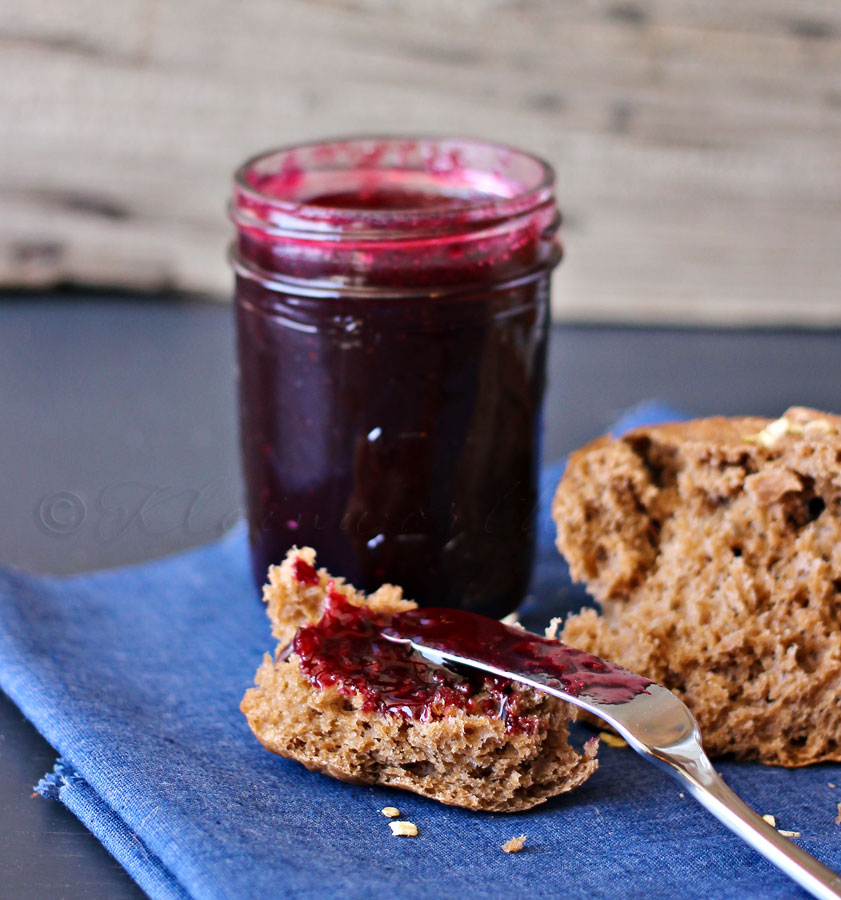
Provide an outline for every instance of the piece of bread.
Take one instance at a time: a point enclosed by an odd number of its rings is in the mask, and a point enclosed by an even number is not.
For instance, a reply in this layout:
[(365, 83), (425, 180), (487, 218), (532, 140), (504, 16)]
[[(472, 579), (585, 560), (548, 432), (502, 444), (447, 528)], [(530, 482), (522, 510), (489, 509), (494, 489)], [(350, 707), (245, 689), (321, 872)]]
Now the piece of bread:
[(561, 636), (565, 642), (618, 663), (674, 690), (696, 714), (708, 752), (788, 766), (841, 759), (841, 418), (802, 408), (792, 408), (778, 421), (756, 418), (714, 418), (638, 429), (617, 440), (602, 438), (573, 454), (553, 501), (559, 548), (568, 561), (574, 578), (585, 583), (602, 608), (601, 617), (591, 608), (568, 618)]
[(264, 595), (278, 648), (274, 658), (266, 656), (256, 675), (256, 687), (247, 691), (240, 706), (255, 736), (269, 750), (342, 780), (404, 788), (448, 804), (489, 811), (515, 811), (527, 809), (583, 783), (596, 769), (597, 740), (588, 741), (581, 755), (567, 743), (569, 722), (575, 717), (575, 708), (543, 693), (514, 685), (507, 706), (534, 727), (511, 731), (497, 714), (477, 712), (487, 694), (480, 690), (470, 701), (470, 709), (439, 708), (424, 721), (395, 712), (366, 711), (363, 697), (352, 690), (315, 686), (302, 670), (301, 661), (291, 644), (299, 627), (320, 621), (329, 591), (339, 591), (353, 606), (366, 608), (369, 614), (381, 616), (415, 608), (415, 604), (403, 599), (401, 589), (387, 584), (367, 597), (322, 570), (316, 573), (314, 550), (292, 548), (282, 565), (271, 567)]

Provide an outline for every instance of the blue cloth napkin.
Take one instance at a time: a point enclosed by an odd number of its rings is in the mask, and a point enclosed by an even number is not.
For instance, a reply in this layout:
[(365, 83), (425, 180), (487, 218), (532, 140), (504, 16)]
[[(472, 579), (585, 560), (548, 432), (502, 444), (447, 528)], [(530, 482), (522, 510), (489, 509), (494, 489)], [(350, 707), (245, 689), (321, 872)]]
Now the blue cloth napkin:
[[(794, 898), (805, 895), (680, 791), (680, 786), (628, 749), (601, 748), (599, 771), (580, 789), (524, 814), (498, 815), (469, 813), (396, 790), (342, 784), (263, 751), (249, 731), (237, 705), (265, 651), (272, 647), (267, 620), (249, 577), (244, 529), (238, 528), (219, 543), (171, 558), (126, 569), (60, 579), (0, 571), (0, 685), (61, 755), (54, 772), (42, 779), (40, 791), (68, 805), (154, 900), (283, 898), (361, 900), (442, 900), (676, 898)], [(775, 814), (779, 827), (802, 832), (801, 844), (832, 867), (841, 868), (841, 830), (833, 823), (841, 793), (841, 765), (792, 770), (723, 762), (719, 768), (733, 788), (759, 812)], [(553, 546), (547, 506), (561, 467), (545, 471), (539, 554), (533, 593), (523, 608), (530, 624), (539, 626), (560, 609), (576, 609), (587, 599), (573, 587)], [(379, 809), (394, 804), (421, 829), (416, 839), (393, 838)], [(623, 419), (616, 428), (679, 417), (673, 410), (647, 404)], [(528, 837), (524, 851), (515, 855), (501, 853), (502, 842), (522, 833)], [(576, 739), (584, 740), (588, 730), (576, 725)]]

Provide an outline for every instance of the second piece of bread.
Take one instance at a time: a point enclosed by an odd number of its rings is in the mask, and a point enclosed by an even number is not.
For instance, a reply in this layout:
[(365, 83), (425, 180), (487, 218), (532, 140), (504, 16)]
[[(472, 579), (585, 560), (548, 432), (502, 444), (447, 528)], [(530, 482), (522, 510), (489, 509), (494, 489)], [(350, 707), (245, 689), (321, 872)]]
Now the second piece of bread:
[(707, 751), (789, 766), (841, 759), (841, 418), (802, 408), (792, 408), (778, 421), (756, 418), (716, 418), (638, 429), (617, 440), (602, 439), (574, 453), (552, 504), (560, 549), (569, 562), (574, 579), (585, 582), (602, 607), (602, 616), (590, 609), (569, 618), (561, 636), (567, 643), (615, 661), (671, 688), (685, 700), (698, 719)]

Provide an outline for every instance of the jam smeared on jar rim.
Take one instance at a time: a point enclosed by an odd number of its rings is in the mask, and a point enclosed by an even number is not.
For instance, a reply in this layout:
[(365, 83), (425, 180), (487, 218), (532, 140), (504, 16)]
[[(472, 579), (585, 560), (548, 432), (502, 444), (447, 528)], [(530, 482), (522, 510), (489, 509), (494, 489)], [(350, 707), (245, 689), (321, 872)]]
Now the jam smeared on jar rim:
[(412, 640), (429, 648), (476, 660), (499, 669), (519, 672), (549, 686), (557, 687), (574, 697), (584, 697), (601, 704), (615, 704), (629, 701), (655, 683), (620, 666), (563, 644), (473, 613), (456, 609), (427, 608), (408, 611), (394, 616), (385, 628), (384, 633), (397, 640)]
[(362, 187), (353, 191), (342, 191), (318, 195), (305, 200), (306, 205), (343, 210), (380, 211), (414, 211), (434, 209), (451, 209), (467, 205), (487, 196), (479, 194), (458, 194), (450, 195), (439, 192), (432, 193), (415, 190), (395, 188), (383, 188), (378, 186), (369, 188)]
[(358, 695), (363, 697), (363, 711), (403, 716), (425, 722), (432, 721), (456, 710), (497, 718), (504, 722), (508, 732), (534, 734), (541, 725), (540, 717), (520, 714), (523, 696), (509, 680), (474, 672), (463, 674), (429, 663), (407, 645), (388, 640), (381, 633), (392, 617), (373, 613), (365, 607), (353, 606), (331, 581), (320, 622), (300, 627), (290, 649), (299, 657), (301, 671), (320, 690), (334, 685), (344, 696)]

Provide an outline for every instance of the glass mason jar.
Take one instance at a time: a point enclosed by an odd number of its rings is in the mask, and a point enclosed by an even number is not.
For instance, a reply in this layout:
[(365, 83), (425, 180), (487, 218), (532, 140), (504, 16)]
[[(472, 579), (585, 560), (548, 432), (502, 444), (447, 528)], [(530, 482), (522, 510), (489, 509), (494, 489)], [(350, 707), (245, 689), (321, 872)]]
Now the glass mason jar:
[(517, 607), (529, 583), (534, 547), (542, 399), (544, 393), (550, 273), (561, 257), (552, 168), (540, 160), (510, 147), (458, 139), (358, 138), (291, 147), (251, 158), (236, 172), (231, 212), (237, 230), (231, 256), (236, 278), (240, 421), (254, 577), (262, 585), (268, 564), (280, 562), (291, 545), (315, 547), (319, 564), (368, 591), (387, 581), (404, 586), (406, 596), (428, 606), (456, 606), (498, 617)]

